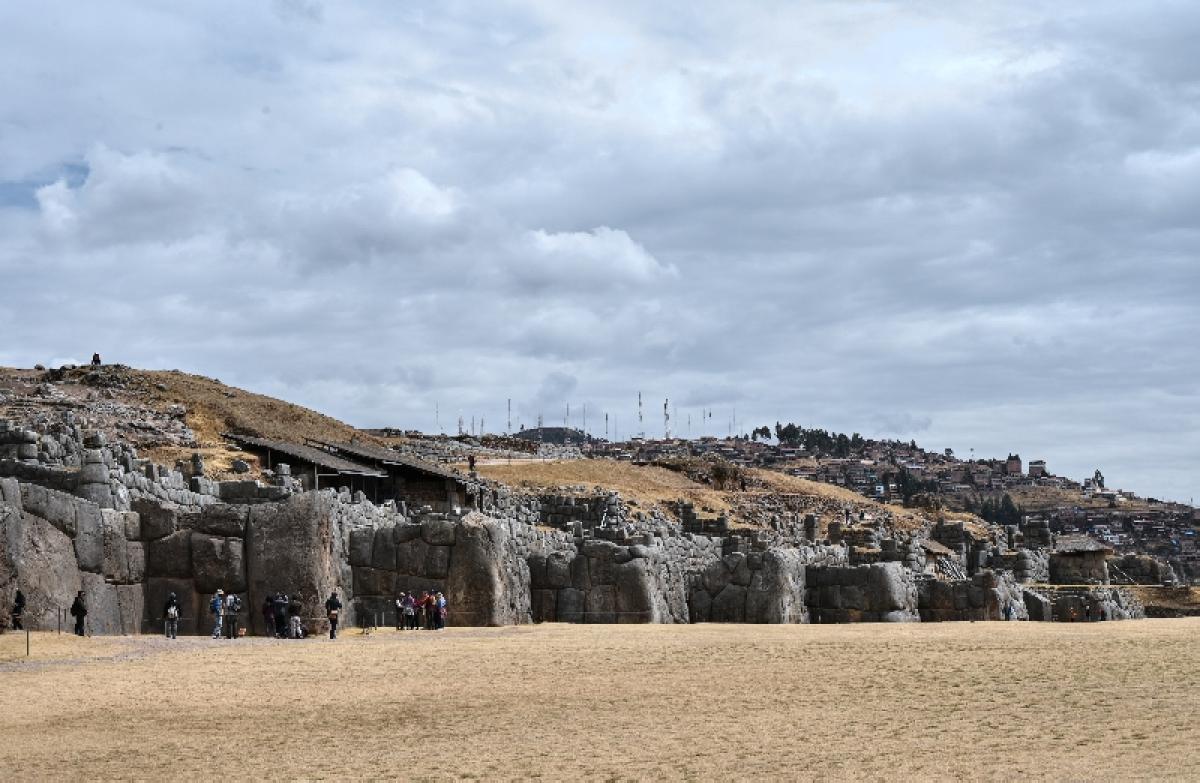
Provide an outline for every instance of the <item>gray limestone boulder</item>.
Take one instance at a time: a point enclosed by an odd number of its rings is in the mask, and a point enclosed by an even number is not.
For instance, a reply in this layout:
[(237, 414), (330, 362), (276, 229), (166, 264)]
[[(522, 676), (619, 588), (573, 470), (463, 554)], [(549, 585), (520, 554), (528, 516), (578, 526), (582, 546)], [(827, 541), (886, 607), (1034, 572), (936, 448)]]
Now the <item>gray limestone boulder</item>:
[(423, 539), (417, 538), (396, 546), (395, 570), (399, 573), (413, 576), (424, 577), (426, 564), (430, 547)]
[(197, 514), (184, 515), (181, 525), (203, 533), (223, 537), (244, 537), (250, 506), (218, 503), (206, 506)]
[(443, 579), (448, 576), (451, 553), (454, 547), (444, 546), (436, 546), (430, 545), (427, 551), (424, 572), (427, 577), (433, 579)]
[(80, 503), (76, 508), (76, 533), (74, 539), (75, 550), (80, 570), (98, 574), (103, 570), (104, 558), (103, 521), (100, 507), (92, 503)]
[(101, 531), (103, 552), (102, 572), (108, 581), (119, 584), (127, 584), (131, 583), (125, 527), (125, 520), (120, 512), (104, 509), (102, 513), (102, 527)]
[(454, 548), (446, 581), (446, 591), (449, 608), (448, 623), (456, 625), (481, 625), (490, 626), (528, 623), (531, 617), (528, 565), (510, 546), (510, 535), (502, 523), (473, 514), (461, 519), (453, 535)]
[[(21, 513), (12, 508), (0, 508), (0, 572), (0, 579), (7, 579), (11, 589), (19, 584), (27, 599), (26, 619), (30, 629), (55, 630), (58, 626), (60, 612), (68, 609), (82, 583), (73, 544), (68, 536), (40, 517)], [(7, 604), (2, 608), (6, 617), (9, 608)]]
[(188, 578), (192, 577), (191, 542), (191, 532), (186, 530), (182, 530), (165, 537), (149, 541), (145, 543), (146, 569), (148, 576), (163, 577)]
[(349, 538), (349, 561), (352, 566), (371, 566), (375, 534), (374, 529), (369, 527), (359, 527), (350, 531)]
[(569, 587), (557, 590), (557, 616), (559, 622), (576, 623), (584, 622), (585, 596), (584, 591)]
[(137, 513), (140, 521), (140, 540), (147, 541), (163, 538), (175, 532), (178, 528), (178, 521), (179, 511), (177, 506), (160, 501), (140, 498), (132, 500), (132, 510)]
[(546, 560), (546, 585), (551, 588), (562, 588), (571, 586), (571, 566), (573, 558), (573, 553), (560, 551), (549, 554)]
[(371, 567), (395, 572), (397, 563), (397, 546), (392, 528), (381, 528), (376, 530), (373, 537), (371, 561)]
[(353, 567), (353, 587), (355, 596), (394, 596), (396, 592), (397, 577), (395, 572), (391, 570), (385, 570), (368, 567)]
[(432, 545), (455, 545), (456, 525), (453, 520), (438, 516), (431, 516), (421, 522), (421, 535), (425, 542)]
[(221, 588), (226, 592), (240, 593), (246, 591), (247, 585), (243, 539), (234, 537), (228, 538), (193, 531), (190, 535), (192, 568), (196, 590), (201, 593), (212, 593)]

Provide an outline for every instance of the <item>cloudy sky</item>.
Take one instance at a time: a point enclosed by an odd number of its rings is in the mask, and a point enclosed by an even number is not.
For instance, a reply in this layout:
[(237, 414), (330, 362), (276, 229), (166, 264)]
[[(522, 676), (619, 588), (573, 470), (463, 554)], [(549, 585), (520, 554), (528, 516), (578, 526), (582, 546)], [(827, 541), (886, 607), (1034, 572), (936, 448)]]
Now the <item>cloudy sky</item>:
[(1077, 479), (1100, 466), (1112, 484), (1182, 501), (1199, 494), (1200, 270), (1200, 8), (1194, 2), (900, 3), (365, 2), (6, 3), (0, 22), (0, 364), (24, 367), (103, 357), (141, 367), (186, 369), (308, 405), (359, 425), (455, 429), (459, 415), (502, 431), (511, 397), (515, 423), (561, 423), (567, 403), (575, 426), (586, 403), (589, 429), (602, 434), (604, 412), (623, 437), (637, 431), (637, 391), (645, 396), (647, 433), (661, 433), (664, 397), (676, 408), (675, 432), (701, 434), (701, 409), (715, 412), (706, 431), (725, 434), (735, 410), (740, 430), (781, 420), (999, 457), (1012, 450)]

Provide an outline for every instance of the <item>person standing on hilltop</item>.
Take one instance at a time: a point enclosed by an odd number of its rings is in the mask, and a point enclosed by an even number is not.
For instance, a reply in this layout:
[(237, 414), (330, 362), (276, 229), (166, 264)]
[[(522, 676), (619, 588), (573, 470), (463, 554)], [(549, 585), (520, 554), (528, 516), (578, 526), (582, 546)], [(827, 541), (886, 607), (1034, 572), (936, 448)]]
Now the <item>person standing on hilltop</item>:
[(330, 639), (336, 639), (339, 616), (342, 605), (335, 592), (332, 592), (325, 603), (325, 607), (330, 626)]
[(94, 353), (91, 362), (91, 366), (96, 367), (100, 366), (102, 362), (101, 363), (101, 358), (98, 353)]
[(85, 621), (88, 611), (84, 599), (84, 593), (81, 589), (77, 594), (72, 605), (69, 610), (71, 615), (75, 618), (75, 623), (74, 634), (81, 637), (85, 636)]

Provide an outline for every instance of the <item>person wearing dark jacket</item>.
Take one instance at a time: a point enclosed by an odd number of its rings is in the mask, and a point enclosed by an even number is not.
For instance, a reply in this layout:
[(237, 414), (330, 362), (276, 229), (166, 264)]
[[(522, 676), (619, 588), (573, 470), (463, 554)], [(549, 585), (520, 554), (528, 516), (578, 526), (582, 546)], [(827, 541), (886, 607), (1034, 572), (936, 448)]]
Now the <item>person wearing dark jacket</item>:
[(336, 639), (336, 635), (340, 611), (342, 605), (335, 592), (331, 594), (325, 603), (325, 607), (330, 625), (330, 639)]
[(301, 618), (302, 608), (299, 596), (293, 595), (290, 599), (287, 610), (289, 621), (289, 638), (296, 639), (302, 638), (302, 622)]
[(178, 624), (181, 613), (180, 606), (175, 592), (170, 592), (163, 608), (164, 630), (166, 638), (173, 639), (177, 639)]
[(11, 614), (13, 630), (23, 630), (23, 616), (26, 605), (26, 599), (22, 591), (18, 588), (15, 593), (13, 606)]
[(287, 608), (289, 603), (288, 597), (281, 592), (276, 594), (273, 600), (273, 609), (275, 629), (275, 634), (277, 638), (287, 638), (288, 632)]
[(269, 636), (274, 636), (274, 619), (273, 600), (269, 593), (265, 599), (261, 611), (264, 623), (264, 633)]
[(70, 609), (70, 613), (75, 619), (75, 624), (74, 633), (79, 636), (85, 636), (85, 621), (88, 611), (85, 604), (83, 591), (79, 591)]

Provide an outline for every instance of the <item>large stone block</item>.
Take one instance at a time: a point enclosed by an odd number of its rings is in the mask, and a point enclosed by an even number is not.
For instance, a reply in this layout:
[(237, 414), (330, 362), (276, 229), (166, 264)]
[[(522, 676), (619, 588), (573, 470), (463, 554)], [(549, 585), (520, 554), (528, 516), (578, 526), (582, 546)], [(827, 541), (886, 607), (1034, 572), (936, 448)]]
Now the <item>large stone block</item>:
[(381, 528), (376, 530), (373, 539), (371, 563), (373, 568), (391, 571), (395, 571), (397, 563), (397, 548), (393, 528)]
[(415, 576), (425, 576), (425, 567), (428, 556), (429, 546), (423, 539), (415, 539), (397, 545), (395, 569), (398, 573)]
[(102, 539), (103, 551), (102, 572), (109, 581), (119, 584), (131, 583), (124, 520), (120, 512), (106, 509), (102, 513)]
[(554, 622), (557, 618), (557, 591), (552, 589), (536, 589), (531, 592), (531, 614), (533, 622)]
[(146, 571), (149, 576), (158, 577), (172, 577), (184, 579), (192, 577), (191, 544), (191, 533), (185, 529), (162, 538), (146, 542)]
[(245, 505), (219, 503), (206, 506), (198, 513), (185, 515), (182, 526), (191, 527), (199, 532), (222, 537), (244, 537), (250, 507)]
[(451, 545), (455, 544), (456, 526), (453, 520), (440, 517), (429, 517), (421, 523), (421, 535), (425, 542), (432, 545)]
[(578, 623), (584, 620), (585, 600), (585, 595), (583, 591), (568, 587), (557, 591), (557, 614), (559, 622)]
[(21, 488), (17, 480), (13, 478), (0, 478), (0, 502), (15, 508), (19, 510), (23, 510), (21, 494)]
[(127, 627), (140, 628), (140, 618), (130, 618), (128, 624), (121, 613), (121, 607), (116, 587), (106, 582), (104, 576), (100, 574), (85, 572), (81, 574), (82, 589), (84, 593), (84, 601), (88, 611), (85, 627), (88, 635), (115, 635), (127, 633)]
[(644, 560), (639, 559), (612, 565), (610, 570), (615, 590), (615, 621), (619, 623), (650, 623), (663, 621), (656, 605), (653, 578), (648, 565)]
[(145, 581), (145, 551), (143, 542), (129, 541), (126, 545), (129, 579), (130, 584), (137, 584)]
[(584, 622), (610, 624), (616, 622), (617, 591), (615, 585), (596, 585), (586, 593)]
[(694, 623), (709, 622), (711, 615), (712, 599), (708, 592), (702, 588), (691, 591), (688, 598), (689, 618), (690, 622)]
[(573, 555), (568, 552), (553, 552), (546, 559), (546, 585), (550, 588), (562, 588), (571, 586), (571, 570)]
[(745, 621), (746, 587), (730, 583), (713, 599), (711, 610), (711, 620), (715, 622), (726, 622), (739, 623)]
[(190, 533), (192, 568), (196, 590), (202, 594), (214, 593), (218, 588), (228, 592), (241, 593), (246, 591), (247, 585), (243, 546), (243, 539), (219, 537), (193, 531)]
[(393, 529), (393, 534), (396, 544), (402, 544), (421, 537), (422, 531), (422, 526), (418, 524), (401, 523), (396, 525)]
[[(27, 599), (26, 619), (28, 627), (35, 630), (54, 630), (58, 628), (61, 613), (69, 607), (82, 582), (72, 540), (65, 534), (43, 519), (8, 508), (0, 508), (0, 569), (11, 583), (19, 584)], [(8, 606), (0, 607), (7, 617)]]
[(146, 581), (143, 620), (143, 632), (148, 633), (164, 633), (163, 621), (168, 595), (174, 592), (180, 605), (179, 633), (189, 635), (211, 632), (207, 608), (207, 597), (201, 597), (196, 592), (192, 580), (156, 577), (151, 577)]
[(353, 584), (355, 596), (393, 596), (396, 591), (396, 575), (394, 571), (378, 569), (369, 567), (353, 567)]
[(178, 528), (178, 522), (179, 510), (177, 506), (159, 501), (139, 498), (132, 501), (132, 508), (139, 516), (141, 533), (140, 538), (145, 541), (160, 539), (175, 533)]
[(100, 508), (94, 504), (83, 502), (76, 505), (76, 533), (74, 539), (76, 555), (80, 570), (99, 574), (103, 569), (104, 557), (103, 524)]
[(511, 550), (508, 529), (501, 523), (472, 514), (462, 520), (454, 531), (454, 549), (446, 582), (446, 595), (453, 612), (447, 621), (456, 625), (507, 625), (530, 622), (529, 576), (527, 563)]
[(374, 529), (369, 527), (351, 529), (349, 537), (349, 561), (352, 566), (370, 566), (372, 562), (372, 552), (375, 533)]
[(446, 546), (430, 546), (427, 550), (424, 572), (427, 577), (433, 579), (443, 579), (448, 576), (452, 547)]

